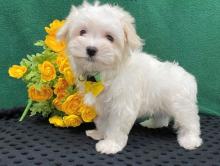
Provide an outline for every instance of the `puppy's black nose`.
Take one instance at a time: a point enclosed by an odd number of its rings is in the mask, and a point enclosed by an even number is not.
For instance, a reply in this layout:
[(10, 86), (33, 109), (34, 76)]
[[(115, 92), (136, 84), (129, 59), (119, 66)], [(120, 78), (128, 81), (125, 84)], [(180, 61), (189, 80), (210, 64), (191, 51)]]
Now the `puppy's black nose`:
[(86, 49), (86, 51), (89, 57), (95, 56), (95, 55), (97, 52), (98, 51), (96, 47), (90, 46), (89, 45)]

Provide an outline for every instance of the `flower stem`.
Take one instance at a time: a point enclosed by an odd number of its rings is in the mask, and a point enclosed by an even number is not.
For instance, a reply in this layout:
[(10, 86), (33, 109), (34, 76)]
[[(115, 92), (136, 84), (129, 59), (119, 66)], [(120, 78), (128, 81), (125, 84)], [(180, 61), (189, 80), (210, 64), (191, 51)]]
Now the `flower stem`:
[(19, 122), (23, 121), (23, 120), (27, 114), (32, 104), (32, 100), (29, 99), (26, 107), (22, 114), (22, 115), (19, 120)]

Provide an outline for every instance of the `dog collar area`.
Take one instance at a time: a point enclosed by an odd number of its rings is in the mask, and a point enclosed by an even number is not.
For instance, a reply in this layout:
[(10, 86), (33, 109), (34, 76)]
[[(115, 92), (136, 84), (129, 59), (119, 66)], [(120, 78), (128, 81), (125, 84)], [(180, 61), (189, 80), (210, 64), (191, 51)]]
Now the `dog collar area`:
[(90, 93), (92, 93), (94, 97), (97, 97), (104, 89), (105, 88), (103, 83), (102, 83), (100, 78), (101, 78), (99, 73), (96, 73), (92, 75), (90, 74), (85, 75), (81, 75), (78, 77), (79, 81), (81, 81), (84, 85), (84, 92), (85, 94)]
[(83, 74), (78, 77), (78, 80), (81, 81), (85, 81), (96, 82), (100, 82), (101, 80), (101, 78), (100, 73), (96, 72), (98, 73), (88, 74)]

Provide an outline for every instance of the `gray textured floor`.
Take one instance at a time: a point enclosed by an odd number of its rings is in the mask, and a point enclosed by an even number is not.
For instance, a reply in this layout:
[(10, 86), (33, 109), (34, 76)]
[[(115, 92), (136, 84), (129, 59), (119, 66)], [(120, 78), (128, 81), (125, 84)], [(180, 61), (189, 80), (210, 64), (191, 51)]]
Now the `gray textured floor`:
[(62, 165), (66, 166), (73, 165), (101, 165), (99, 166), (108, 165), (127, 166), (131, 165), (156, 166), (179, 166), (183, 165), (196, 166), (220, 166), (220, 117), (201, 116), (202, 135), (204, 142), (203, 146), (196, 150), (192, 151), (187, 151), (179, 147), (176, 140), (176, 135), (172, 128), (152, 129), (143, 128), (137, 125), (134, 126), (130, 134), (127, 147), (119, 154), (109, 156), (98, 154), (95, 150), (95, 144), (96, 142), (85, 136), (84, 131), (89, 128), (93, 128), (93, 124), (84, 125), (78, 128), (60, 129), (49, 125), (46, 120), (39, 118), (28, 118), (22, 123), (18, 123), (18, 116), (13, 113), (8, 115), (0, 114), (0, 165), (6, 165), (10, 166), (17, 165), (25, 166), (40, 165), (44, 165), (58, 166)]

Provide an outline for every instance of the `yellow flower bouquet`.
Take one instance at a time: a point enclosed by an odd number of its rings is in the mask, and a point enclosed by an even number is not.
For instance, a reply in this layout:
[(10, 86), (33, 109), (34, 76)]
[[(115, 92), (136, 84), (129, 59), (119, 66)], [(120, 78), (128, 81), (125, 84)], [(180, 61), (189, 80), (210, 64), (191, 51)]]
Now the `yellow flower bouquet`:
[(55, 126), (60, 127), (75, 127), (79, 125), (84, 122), (91, 122), (96, 117), (96, 113), (94, 108), (83, 103), (83, 94), (79, 92), (75, 84), (75, 79), (74, 73), (71, 68), (69, 64), (67, 56), (65, 52), (66, 45), (64, 41), (56, 41), (56, 35), (57, 31), (64, 25), (64, 21), (54, 20), (49, 26), (44, 28), (47, 34), (44, 41), (42, 39), (34, 44), (43, 48), (42, 52), (35, 55), (27, 55), (27, 58), (22, 59), (19, 65), (14, 65), (9, 68), (8, 72), (11, 77), (18, 79), (22, 79), (27, 85), (28, 98), (29, 96), (28, 103), (19, 121), (22, 121), (30, 110), (30, 117), (38, 114), (49, 118), (49, 123)]

